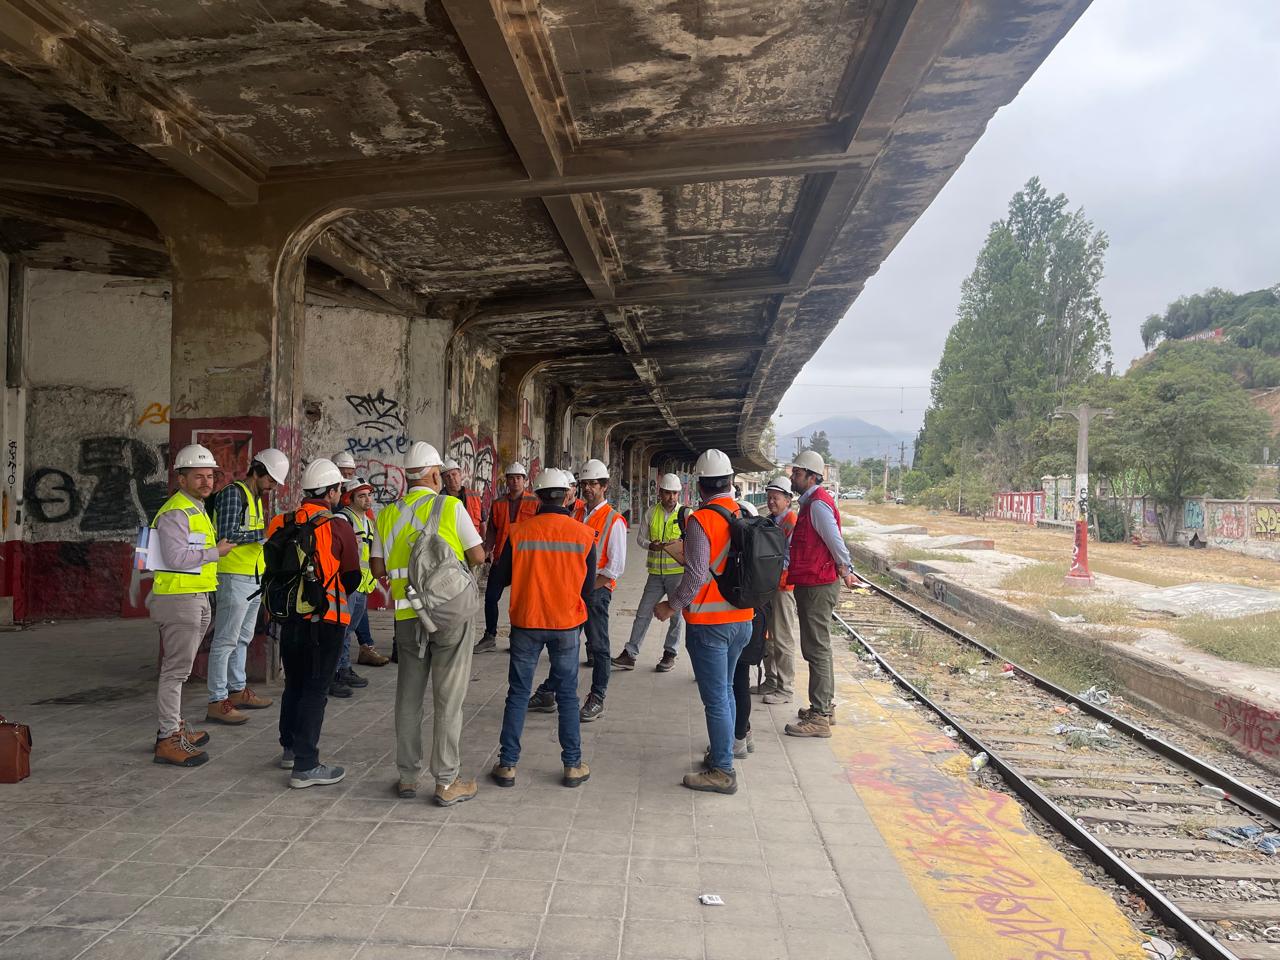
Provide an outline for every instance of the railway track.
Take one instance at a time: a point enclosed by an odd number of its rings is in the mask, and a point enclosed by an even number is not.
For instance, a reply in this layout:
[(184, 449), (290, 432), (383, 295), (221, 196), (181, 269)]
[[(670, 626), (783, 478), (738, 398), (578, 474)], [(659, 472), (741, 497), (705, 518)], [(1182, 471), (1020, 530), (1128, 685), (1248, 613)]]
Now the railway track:
[(995, 651), (884, 588), (868, 583), (866, 589), (843, 593), (835, 618), (865, 649), (863, 657), (937, 715), (956, 739), (987, 755), (989, 766), (1052, 827), (1137, 896), (1204, 960), (1280, 960), (1280, 848), (1270, 854), (1271, 836), (1280, 847), (1280, 802), (1266, 793), (1126, 720), (1099, 703), (1082, 698), (1001, 657)]

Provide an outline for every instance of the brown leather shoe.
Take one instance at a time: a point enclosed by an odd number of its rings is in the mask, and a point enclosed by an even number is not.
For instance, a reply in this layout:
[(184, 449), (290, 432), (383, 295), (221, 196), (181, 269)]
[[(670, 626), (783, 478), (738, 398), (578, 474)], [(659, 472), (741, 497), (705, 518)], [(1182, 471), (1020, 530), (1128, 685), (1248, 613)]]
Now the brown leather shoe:
[(153, 762), (160, 764), (167, 764), (185, 767), (194, 767), (206, 763), (209, 759), (207, 753), (197, 748), (184, 737), (181, 729), (171, 735), (157, 740), (154, 751)]
[(272, 706), (273, 699), (260, 697), (251, 689), (246, 687), (242, 690), (229, 692), (228, 699), (232, 706), (241, 709), (262, 709)]
[(390, 662), (390, 658), (382, 655), (371, 645), (358, 644), (359, 648), (357, 660), (358, 665), (364, 665), (376, 667), (380, 667), (385, 665)]
[(826, 716), (811, 712), (797, 723), (785, 725), (784, 731), (787, 735), (795, 737), (820, 738), (831, 738), (830, 722)]
[(587, 781), (590, 777), (589, 765), (585, 762), (580, 762), (579, 765), (572, 767), (564, 767), (562, 784), (567, 787), (576, 787)]
[(717, 768), (701, 772), (686, 774), (683, 779), (683, 785), (690, 789), (705, 792), (715, 792), (723, 794), (734, 794), (737, 790), (737, 783), (735, 774)]
[(208, 721), (229, 725), (239, 725), (247, 722), (249, 718), (247, 714), (240, 712), (230, 700), (225, 700), (209, 703), (206, 716)]
[(515, 778), (516, 768), (513, 766), (503, 766), (500, 761), (491, 770), (491, 777), (498, 786), (505, 787), (513, 787), (515, 783)]
[[(180, 721), (179, 731), (185, 738), (188, 744), (195, 747), (204, 747), (210, 740), (209, 734), (203, 731), (197, 731), (186, 726), (185, 721)], [(159, 743), (163, 738), (158, 734), (155, 742)]]
[(467, 801), (475, 797), (478, 789), (475, 779), (465, 780), (459, 777), (447, 786), (435, 785), (434, 800), (437, 805), (448, 806)]

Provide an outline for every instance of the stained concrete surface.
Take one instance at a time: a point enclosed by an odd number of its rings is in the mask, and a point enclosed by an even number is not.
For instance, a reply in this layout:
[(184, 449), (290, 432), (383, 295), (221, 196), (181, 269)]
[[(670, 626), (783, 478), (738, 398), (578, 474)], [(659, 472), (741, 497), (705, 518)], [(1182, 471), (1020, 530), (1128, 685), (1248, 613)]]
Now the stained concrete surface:
[(1178, 616), (1205, 615), (1217, 618), (1234, 618), (1280, 609), (1280, 592), (1236, 584), (1206, 583), (1189, 583), (1151, 591), (1133, 598), (1134, 605), (1141, 610), (1168, 613)]
[[(363, 669), (371, 685), (348, 701), (329, 701), (321, 756), (348, 767), (348, 778), (337, 786), (291, 792), (275, 767), (277, 707), (257, 712), (243, 728), (211, 728), (211, 762), (190, 772), (151, 764), (155, 634), (145, 621), (49, 624), (1, 637), (0, 711), (34, 728), (34, 776), (20, 785), (0, 785), (0, 959), (5, 960), (304, 957), (373, 960), (444, 958), (746, 958), (950, 958), (949, 950), (867, 814), (831, 744), (781, 736), (797, 705), (753, 706), (756, 753), (739, 764), (740, 790), (732, 797), (691, 793), (678, 783), (700, 760), (706, 743), (703, 713), (685, 656), (670, 675), (651, 670), (660, 653), (660, 631), (652, 626), (637, 671), (613, 675), (605, 718), (582, 728), (593, 779), (576, 791), (560, 787), (554, 716), (529, 716), (518, 786), (506, 791), (483, 780), (476, 800), (450, 809), (392, 797), (394, 668)], [(464, 735), (464, 774), (482, 777), (493, 763), (505, 692), (506, 657), (500, 653), (475, 658)], [(643, 579), (643, 553), (637, 550), (614, 599), (613, 649), (627, 636)], [(193, 684), (184, 699), (192, 721), (203, 713), (204, 685)], [(719, 893), (725, 906), (701, 906), (700, 893)], [(390, 623), (379, 617), (373, 630), (385, 647)], [(81, 703), (37, 702), (70, 695)]]

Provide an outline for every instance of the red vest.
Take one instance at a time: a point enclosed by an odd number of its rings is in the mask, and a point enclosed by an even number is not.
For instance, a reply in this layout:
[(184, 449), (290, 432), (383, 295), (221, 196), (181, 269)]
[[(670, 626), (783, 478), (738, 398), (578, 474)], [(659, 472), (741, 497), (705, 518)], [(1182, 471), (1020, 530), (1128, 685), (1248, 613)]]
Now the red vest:
[(841, 527), (839, 510), (829, 492), (819, 486), (801, 506), (791, 537), (787, 581), (793, 586), (811, 586), (831, 584), (837, 580), (837, 574), (835, 560), (812, 524), (809, 513), (812, 505), (815, 501), (827, 504), (834, 514), (837, 530)]

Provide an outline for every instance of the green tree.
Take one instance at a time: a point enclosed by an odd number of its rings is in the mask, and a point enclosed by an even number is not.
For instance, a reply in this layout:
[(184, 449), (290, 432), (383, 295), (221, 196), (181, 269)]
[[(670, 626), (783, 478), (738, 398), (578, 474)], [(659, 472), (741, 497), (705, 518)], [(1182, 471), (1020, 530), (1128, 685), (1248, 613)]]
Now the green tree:
[(955, 473), (958, 456), (986, 456), (983, 462), (990, 479), (1001, 485), (1028, 481), (1037, 450), (1031, 438), (1068, 385), (1087, 378), (1110, 353), (1110, 328), (1097, 288), (1102, 275), (1107, 239), (1079, 210), (1071, 212), (1064, 194), (1052, 198), (1034, 176), (1010, 201), (1007, 217), (992, 224), (973, 271), (962, 286), (958, 315), (933, 376), (931, 401), (917, 447), (920, 468), (937, 477)]
[(812, 450), (823, 456), (824, 460), (830, 461), (832, 457), (829, 440), (825, 431), (820, 430), (814, 432), (810, 437), (808, 443), (808, 449)]

